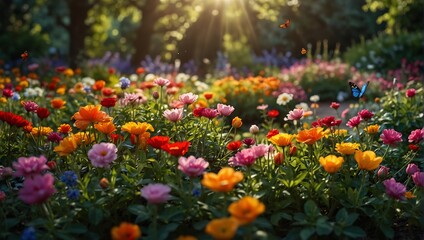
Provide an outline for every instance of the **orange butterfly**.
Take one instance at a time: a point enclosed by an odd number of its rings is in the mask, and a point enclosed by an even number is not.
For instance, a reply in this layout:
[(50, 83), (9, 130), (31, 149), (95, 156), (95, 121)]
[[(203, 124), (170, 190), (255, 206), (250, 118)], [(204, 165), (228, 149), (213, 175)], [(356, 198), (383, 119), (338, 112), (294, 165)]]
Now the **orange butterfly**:
[(304, 55), (307, 53), (307, 50), (304, 48), (301, 49), (301, 54)]
[(27, 60), (29, 56), (29, 53), (27, 51), (23, 51), (25, 52), (21, 54), (21, 57), (23, 61)]
[(290, 25), (290, 19), (286, 19), (286, 22), (279, 25), (279, 27), (284, 29), (289, 27)]

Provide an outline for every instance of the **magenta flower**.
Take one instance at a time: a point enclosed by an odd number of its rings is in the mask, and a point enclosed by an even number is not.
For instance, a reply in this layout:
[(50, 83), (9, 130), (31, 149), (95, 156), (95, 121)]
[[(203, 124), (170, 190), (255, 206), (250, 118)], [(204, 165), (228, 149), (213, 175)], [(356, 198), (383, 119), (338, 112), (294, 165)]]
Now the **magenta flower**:
[(55, 132), (51, 132), (47, 137), (47, 140), (51, 142), (59, 143), (63, 138), (59, 133)]
[(173, 109), (168, 109), (164, 111), (163, 116), (168, 119), (168, 120), (172, 122), (176, 122), (182, 119), (183, 115), (183, 108), (175, 108)]
[(218, 105), (217, 103), (217, 110), (219, 114), (223, 116), (227, 116), (231, 115), (231, 113), (236, 109), (232, 106), (230, 105), (227, 105), (219, 103)]
[(149, 204), (158, 204), (163, 203), (167, 201), (171, 198), (170, 191), (171, 193), (171, 188), (167, 185), (162, 184), (158, 183), (152, 183), (154, 184), (149, 184), (141, 189), (141, 196), (147, 200)]
[(32, 156), (27, 158), (23, 157), (18, 158), (18, 161), (13, 163), (13, 167), (16, 171), (14, 174), (15, 177), (29, 177), (40, 174), (45, 170), (48, 170), (49, 168), (46, 163), (47, 163), (47, 159), (43, 156), (38, 157)]
[(361, 117), (359, 116), (355, 116), (351, 118), (346, 125), (351, 128), (355, 128), (356, 127), (360, 124), (361, 120)]
[(254, 164), (257, 158), (254, 152), (251, 148), (247, 149), (244, 149), (239, 152), (237, 152), (235, 156), (230, 158), (228, 161), (230, 166), (250, 166)]
[(424, 187), (424, 172), (415, 172), (412, 176), (413, 181), (417, 187)]
[(410, 98), (414, 97), (416, 93), (416, 90), (412, 88), (410, 90), (409, 88), (406, 92), (406, 96)]
[(219, 113), (218, 112), (216, 109), (206, 108), (204, 108), (201, 112), (201, 116), (211, 119), (215, 118)]
[(116, 146), (112, 143), (101, 143), (97, 144), (94, 144), (90, 150), (88, 152), (88, 157), (94, 167), (98, 167), (103, 168), (108, 167), (117, 157), (117, 152), (118, 150)]
[(371, 119), (374, 115), (375, 114), (366, 109), (361, 110), (359, 113), (358, 111), (358, 116), (365, 121), (367, 121)]
[(190, 92), (188, 93), (186, 93), (179, 96), (179, 100), (183, 103), (187, 105), (189, 105), (193, 103), (198, 99), (198, 95), (194, 94)]
[(46, 174), (44, 175), (36, 175), (31, 178), (26, 178), (23, 184), (23, 186), (19, 191), (19, 198), (24, 202), (28, 204), (39, 204), (44, 202), (51, 196), (55, 193), (54, 182), (54, 178), (52, 174)]
[(9, 167), (0, 166), (0, 180), (6, 179), (7, 178), (13, 176), (13, 169)]
[(254, 138), (246, 138), (241, 141), (245, 144), (245, 145), (250, 146), (255, 144), (255, 142)]
[(22, 101), (21, 103), (24, 107), (27, 112), (36, 112), (36, 111), (38, 108), (39, 107), (38, 104), (32, 101), (28, 101), (26, 102)]
[(404, 195), (406, 191), (406, 188), (402, 183), (396, 182), (397, 181), (393, 178), (391, 178), (384, 181), (383, 182), (384, 185), (386, 190), (386, 194), (393, 198), (398, 199), (404, 199), (405, 197)]
[(351, 109), (347, 108), (346, 109), (342, 111), (341, 116), (342, 118), (346, 118), (346, 117), (350, 110)]
[(423, 139), (424, 137), (424, 128), (422, 129), (417, 129), (412, 131), (408, 137), (408, 139), (410, 143), (412, 142), (417, 143)]
[(384, 144), (392, 146), (396, 146), (397, 143), (402, 142), (402, 135), (401, 133), (396, 131), (393, 129), (385, 129), (380, 136), (380, 137), (383, 141)]
[(287, 118), (284, 118), (285, 121), (290, 120), (299, 120), (303, 117), (304, 111), (304, 110), (300, 108), (297, 108), (295, 109), (291, 111), (290, 110), (286, 117)]
[(190, 177), (196, 177), (202, 175), (204, 171), (209, 165), (209, 163), (202, 158), (196, 158), (193, 156), (189, 156), (188, 158), (182, 157), (179, 158), (178, 163), (179, 163), (178, 168), (180, 170), (186, 175)]
[(163, 78), (156, 78), (154, 81), (155, 84), (161, 87), (168, 86), (170, 83), (171, 82), (167, 79)]
[(407, 165), (406, 169), (406, 173), (409, 175), (413, 175), (415, 173), (420, 171), (419, 167), (415, 164), (413, 163), (411, 163)]

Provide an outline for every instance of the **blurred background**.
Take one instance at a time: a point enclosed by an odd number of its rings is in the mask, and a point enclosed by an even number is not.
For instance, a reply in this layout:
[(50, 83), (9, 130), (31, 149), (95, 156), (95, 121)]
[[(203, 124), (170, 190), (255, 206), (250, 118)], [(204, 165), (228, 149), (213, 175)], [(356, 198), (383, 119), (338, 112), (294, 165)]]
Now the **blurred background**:
[[(201, 75), (215, 68), (228, 64), (239, 69), (247, 68), (259, 72), (263, 66), (288, 67), (303, 56), (300, 52), (301, 48), (308, 49), (308, 56), (325, 59), (340, 58), (359, 69), (394, 69), (400, 67), (404, 58), (410, 61), (423, 59), (423, 23), (424, 9), (422, 0), (1, 0), (0, 5), (0, 55), (1, 63), (12, 67), (17, 64), (23, 51), (28, 51), (31, 57), (39, 62), (45, 59), (55, 66), (66, 65), (74, 68), (95, 61), (110, 65), (124, 73), (156, 61), (172, 63), (176, 61), (188, 71)], [(283, 29), (278, 26), (288, 19), (292, 20), (290, 27)]]

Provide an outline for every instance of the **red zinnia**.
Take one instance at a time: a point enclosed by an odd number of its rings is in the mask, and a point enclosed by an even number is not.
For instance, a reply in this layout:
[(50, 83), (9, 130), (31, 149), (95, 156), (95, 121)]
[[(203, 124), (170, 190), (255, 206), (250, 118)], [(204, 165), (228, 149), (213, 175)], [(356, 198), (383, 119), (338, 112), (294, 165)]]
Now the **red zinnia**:
[(161, 149), (162, 146), (168, 143), (169, 143), (170, 138), (167, 136), (155, 136), (147, 140), (147, 144), (148, 144), (154, 148), (159, 149)]
[(271, 129), (268, 133), (266, 137), (267, 137), (267, 139), (271, 138), (271, 137), (276, 135), (279, 134), (279, 130), (277, 129)]
[(199, 117), (203, 116), (203, 112), (205, 108), (204, 107), (201, 107), (197, 108), (193, 110), (193, 114), (195, 117)]
[(46, 108), (39, 107), (37, 110), (37, 115), (40, 119), (44, 119), (48, 117), (50, 114), (49, 110)]
[(22, 117), (22, 116), (14, 114), (10, 112), (6, 112), (0, 111), (0, 120), (5, 122), (12, 126), (23, 127), (24, 127), (30, 124), (27, 120)]
[(267, 112), (268, 116), (268, 117), (273, 118), (275, 118), (279, 116), (279, 111), (277, 110), (271, 110)]
[(242, 143), (241, 141), (233, 141), (227, 144), (227, 149), (231, 151), (235, 151), (239, 149), (241, 147)]
[(162, 146), (161, 148), (165, 151), (174, 156), (182, 156), (187, 152), (190, 145), (190, 142), (186, 141), (181, 141), (183, 142), (168, 143)]
[(100, 104), (104, 107), (108, 108), (113, 107), (116, 105), (117, 99), (112, 97), (110, 98), (105, 98), (101, 100)]

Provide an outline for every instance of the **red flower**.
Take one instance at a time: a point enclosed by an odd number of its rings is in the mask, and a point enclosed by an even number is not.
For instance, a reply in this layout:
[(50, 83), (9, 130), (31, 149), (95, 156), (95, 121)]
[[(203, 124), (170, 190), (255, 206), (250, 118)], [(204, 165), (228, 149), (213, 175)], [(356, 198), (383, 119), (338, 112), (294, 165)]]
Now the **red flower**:
[(145, 69), (141, 67), (139, 67), (136, 69), (136, 73), (139, 74), (143, 74), (145, 71)]
[(174, 156), (182, 156), (187, 152), (190, 145), (190, 142), (186, 141), (181, 141), (183, 142), (168, 143), (162, 146), (161, 148), (165, 151)]
[(205, 108), (202, 107), (198, 107), (200, 108), (197, 108), (193, 110), (193, 114), (195, 117), (199, 117), (203, 116), (203, 112)]
[(231, 151), (235, 151), (239, 149), (241, 147), (242, 143), (241, 141), (233, 141), (227, 144), (227, 149)]
[(266, 137), (267, 137), (267, 139), (271, 138), (271, 137), (276, 135), (279, 134), (279, 130), (277, 129), (271, 129), (268, 133)]
[(340, 103), (334, 102), (332, 102), (330, 106), (332, 108), (337, 110), (340, 106)]
[(275, 118), (279, 116), (279, 111), (277, 110), (271, 110), (267, 112), (268, 116), (268, 117), (273, 118)]
[(418, 151), (419, 150), (419, 146), (414, 144), (409, 144), (409, 149), (413, 151)]
[(148, 144), (154, 148), (159, 149), (161, 149), (162, 146), (168, 143), (169, 143), (170, 138), (167, 136), (155, 136), (147, 140), (147, 144)]
[(124, 138), (122, 135), (118, 134), (111, 133), (110, 136), (110, 138), (111, 142), (115, 144), (115, 145), (119, 143), (118, 142), (123, 140)]
[(279, 152), (274, 156), (274, 161), (275, 165), (281, 165), (284, 161), (285, 157), (284, 154), (283, 154)]
[(104, 107), (108, 108), (113, 107), (116, 105), (117, 99), (112, 97), (110, 98), (105, 98), (101, 100), (100, 104)]
[(10, 112), (6, 112), (0, 111), (0, 120), (5, 122), (12, 126), (23, 127), (24, 127), (30, 124), (27, 120), (22, 117), (22, 116), (14, 114)]
[(4, 97), (9, 98), (13, 96), (13, 90), (11, 89), (6, 88), (4, 89), (3, 90), (3, 95)]
[[(334, 116), (328, 116), (322, 119), (321, 120), (321, 124), (328, 127), (338, 126), (340, 125), (342, 121), (340, 120), (336, 120)], [(311, 125), (315, 127), (317, 126), (314, 126), (314, 124)]]
[(39, 107), (37, 110), (37, 115), (40, 119), (44, 119), (48, 117), (50, 114), (49, 110), (46, 108)]
[(46, 163), (50, 170), (52, 170), (56, 168), (57, 167), (57, 163), (54, 161), (49, 161)]
[(66, 67), (62, 66), (58, 66), (60, 67), (56, 67), (55, 71), (59, 73), (63, 73), (66, 69)]
[(112, 95), (113, 95), (114, 91), (113, 89), (107, 87), (103, 87), (105, 88), (102, 88), (102, 93), (103, 95), (108, 97)]

